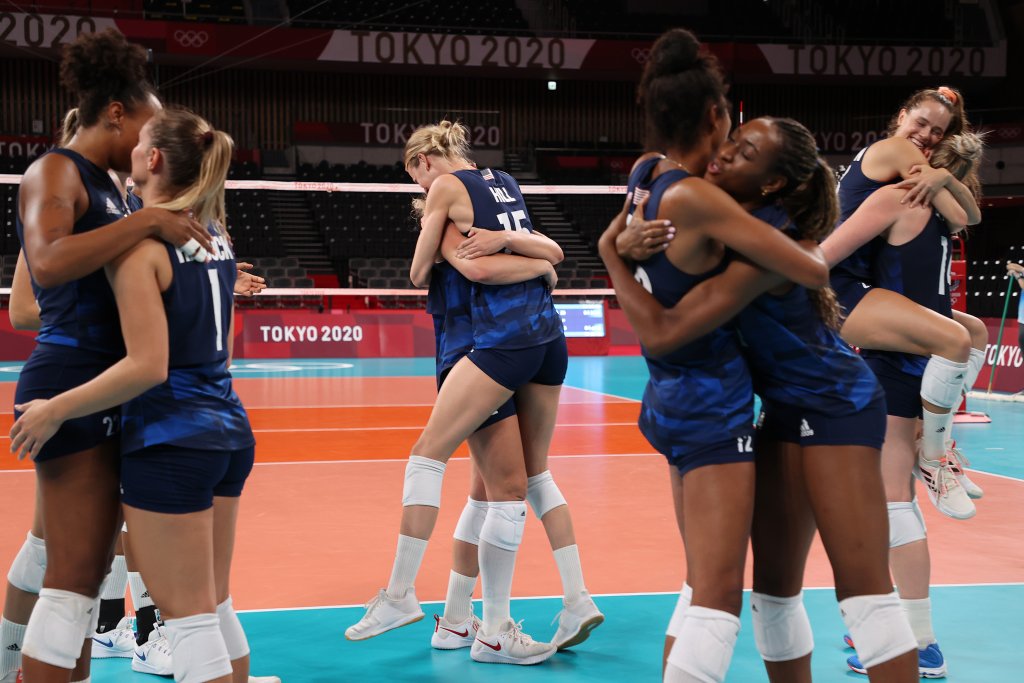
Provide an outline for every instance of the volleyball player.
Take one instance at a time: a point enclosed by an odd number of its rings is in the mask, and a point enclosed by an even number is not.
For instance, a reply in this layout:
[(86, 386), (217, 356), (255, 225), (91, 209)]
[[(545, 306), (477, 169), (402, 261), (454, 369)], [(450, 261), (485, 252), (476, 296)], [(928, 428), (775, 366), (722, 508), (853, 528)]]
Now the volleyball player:
[(248, 677), (248, 644), (231, 603), (228, 584), (239, 496), (254, 459), (254, 440), (245, 411), (231, 387), (229, 371), (232, 319), (232, 288), (237, 274), (231, 249), (224, 232), (224, 185), (232, 151), (231, 138), (185, 110), (162, 110), (143, 129), (132, 155), (132, 173), (147, 205), (178, 211), (191, 207), (215, 236), (210, 267), (190, 259), (180, 250), (155, 241), (143, 242), (107, 267), (117, 301), (128, 354), (92, 381), (55, 397), (19, 406), (25, 412), (12, 429), (12, 449), (35, 454), (64, 420), (122, 404), (122, 467), (121, 486), (131, 549), (164, 615), (164, 629), (171, 646), (176, 681), (245, 681)]
[[(940, 382), (926, 370), (934, 364), (914, 343), (892, 341), (880, 350), (870, 347), (861, 349), (886, 392), (888, 423), (882, 461), (890, 521), (890, 562), (899, 592), (918, 643), (921, 676), (942, 677), (946, 672), (945, 659), (937, 643), (932, 626), (929, 592), (930, 562), (925, 525), (915, 501), (912, 471), (921, 463), (914, 450), (918, 418), (928, 410), (928, 403), (922, 408), (920, 397), (935, 405), (956, 405), (963, 389), (965, 370)], [(915, 207), (903, 202), (903, 192), (885, 187), (869, 196), (822, 246), (830, 260), (838, 260), (867, 243), (875, 242), (869, 263), (874, 288), (894, 292), (918, 308), (917, 317), (931, 317), (953, 324), (949, 292), (949, 225), (929, 208)], [(979, 137), (966, 131), (946, 138), (930, 151), (930, 164), (946, 170), (974, 193), (981, 193), (977, 173), (983, 147)], [(933, 501), (945, 514), (963, 519), (974, 515), (974, 505), (957, 509), (953, 495), (940, 495), (960, 486), (953, 477), (946, 477), (939, 483), (929, 481), (930, 471), (921, 467), (919, 477), (927, 484)], [(863, 672), (862, 662), (855, 656), (848, 660), (852, 669)], [(870, 303), (866, 296), (853, 312)], [(855, 633), (852, 642), (859, 647)]]
[(744, 566), (754, 500), (752, 397), (751, 378), (732, 334), (719, 329), (679, 349), (665, 333), (676, 303), (691, 287), (725, 268), (724, 244), (809, 287), (823, 287), (828, 271), (815, 246), (809, 253), (770, 226), (748, 215), (732, 198), (699, 177), (732, 126), (721, 71), (714, 57), (700, 52), (698, 40), (689, 32), (678, 28), (660, 37), (653, 46), (640, 83), (639, 98), (645, 112), (650, 147), (665, 153), (644, 155), (632, 169), (629, 185), (634, 203), (646, 198), (644, 218), (668, 219), (678, 229), (669, 246), (634, 271), (616, 254), (614, 231), (605, 232), (598, 245), (624, 311), (640, 338), (651, 375), (641, 408), (640, 430), (655, 448), (668, 457), (677, 518), (684, 540), (692, 602), (686, 611), (666, 667), (665, 681), (724, 681), (739, 628)]
[[(474, 285), (471, 300), (474, 345), (472, 351), (455, 364), (443, 385), (427, 425), (416, 445), (407, 468), (403, 498), (403, 521), (393, 574), (387, 590), (372, 601), (364, 618), (345, 632), (349, 639), (363, 639), (422, 618), (412, 585), (436, 518), (445, 463), (457, 446), (515, 393), (520, 424), (531, 423), (530, 438), (538, 452), (546, 452), (553, 434), (559, 391), (566, 372), (567, 355), (562, 325), (544, 281), (536, 279), (516, 285)], [(463, 126), (446, 121), (417, 130), (406, 145), (406, 167), (412, 178), (428, 191), (411, 274), (414, 285), (426, 285), (449, 220), (466, 232), (473, 226), (490, 230), (533, 230), (515, 179), (499, 171), (479, 170), (468, 159), (467, 132)], [(555, 652), (556, 646), (532, 641), (509, 616), (512, 570), (525, 523), (527, 479), (524, 461), (489, 453), (477, 463), (487, 487), (489, 509), (481, 528), (480, 565), (484, 599), (484, 624), (471, 649), (471, 657), (478, 661), (529, 664), (542, 662)], [(552, 481), (543, 484), (548, 500), (557, 488)]]
[[(121, 33), (112, 30), (81, 36), (66, 48), (61, 67), (62, 83), (78, 96), (81, 127), (68, 148), (50, 151), (31, 165), (21, 182), (17, 226), (43, 322), (34, 352), (20, 374), (15, 402), (49, 397), (67, 387), (89, 380), (115, 361), (122, 347), (111, 289), (97, 269), (148, 236), (158, 234), (179, 245), (188, 242), (190, 252), (210, 241), (203, 228), (187, 217), (153, 208), (128, 216), (122, 197), (106, 173), (111, 168), (127, 171), (140, 128), (160, 105), (145, 79), (145, 50), (127, 43)], [(24, 636), (23, 664), (26, 680), (66, 680), (98, 615), (92, 602), (110, 565), (114, 534), (118, 524), (116, 436), (120, 417), (112, 410), (70, 422), (38, 455), (35, 462), (47, 542), (45, 578), (36, 553), (26, 547), (13, 564), (13, 585), (27, 594), (38, 590), (40, 597)], [(42, 632), (44, 623), (53, 620), (67, 624), (66, 634), (57, 638)]]
[[(831, 291), (810, 292), (736, 258), (724, 271), (697, 284), (677, 304), (667, 332), (678, 346), (692, 342), (735, 316), (734, 325), (763, 408), (756, 439), (756, 485), (752, 543), (754, 558), (754, 590), (751, 601), (756, 641), (772, 682), (809, 683), (813, 637), (801, 596), (805, 563), (815, 531), (818, 527), (835, 574), (836, 595), (845, 621), (866, 641), (861, 647), (873, 681), (911, 681), (917, 679), (916, 643), (887, 574), (888, 534), (879, 454), (885, 435), (885, 398), (870, 368), (838, 337), (839, 310)], [(796, 238), (819, 240), (832, 230), (838, 212), (833, 172), (817, 155), (813, 134), (794, 120), (765, 117), (752, 120), (732, 133), (709, 165), (704, 178), (724, 190), (755, 215)], [(618, 234), (618, 248), (636, 256), (638, 225)], [(686, 614), (685, 599), (678, 607), (674, 622)], [(649, 297), (648, 307), (659, 305)], [(670, 626), (667, 641), (675, 636)]]
[[(842, 332), (844, 340), (860, 348), (901, 350), (912, 342), (918, 353), (931, 358), (925, 370), (922, 451), (917, 465), (929, 490), (929, 497), (942, 513), (960, 519), (974, 514), (970, 494), (980, 498), (981, 490), (966, 478), (956, 453), (948, 443), (952, 433), (953, 410), (961, 400), (951, 392), (940, 392), (938, 388), (960, 382), (970, 388), (980, 371), (987, 334), (982, 323), (968, 314), (954, 314), (959, 327), (888, 291), (872, 291), (870, 260), (873, 242), (860, 247), (832, 266), (831, 283), (847, 316)], [(943, 86), (936, 89), (919, 90), (909, 97), (889, 124), (889, 137), (859, 151), (839, 183), (841, 220), (847, 220), (867, 197), (883, 186), (896, 183), (909, 190), (904, 201), (912, 206), (932, 204), (955, 228), (980, 222), (980, 212), (972, 192), (944, 169), (931, 167), (925, 157), (942, 139), (969, 129), (962, 95), (957, 90)]]
[[(470, 313), (471, 282), (486, 284), (513, 283), (543, 277), (553, 289), (556, 279), (552, 265), (563, 260), (559, 245), (538, 233), (471, 230), (472, 237), (465, 239), (454, 224), (449, 224), (440, 251), (445, 260), (437, 263), (431, 274), (428, 311), (434, 315), (439, 386), (453, 365), (473, 349), (473, 331)], [(538, 448), (532, 440), (522, 438), (514, 397), (499, 408), (467, 441), (474, 461), (499, 448), (516, 450), (511, 458), (527, 458), (527, 499), (546, 529), (563, 585), (563, 609), (558, 616), (559, 626), (552, 641), (561, 650), (583, 643), (604, 618), (586, 591), (569, 510), (547, 467), (547, 447)], [(471, 599), (478, 571), (479, 534), (487, 512), (485, 485), (476, 467), (471, 465), (470, 496), (457, 525), (453, 547), (453, 565), (442, 618), (435, 615), (435, 627), (431, 640), (433, 648), (444, 649), (471, 646), (480, 624), (473, 613)], [(546, 260), (493, 253), (506, 248), (545, 253)], [(525, 407), (526, 420), (533, 413)]]

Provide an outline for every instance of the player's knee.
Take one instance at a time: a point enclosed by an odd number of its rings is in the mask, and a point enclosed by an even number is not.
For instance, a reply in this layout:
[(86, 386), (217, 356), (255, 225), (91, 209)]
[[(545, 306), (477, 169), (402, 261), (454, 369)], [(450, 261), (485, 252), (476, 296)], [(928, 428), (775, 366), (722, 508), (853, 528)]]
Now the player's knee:
[(701, 586), (694, 584), (694, 601), (705, 607), (733, 614), (739, 614), (742, 608), (743, 570), (729, 570), (718, 574), (710, 574), (716, 578), (708, 585)]
[(536, 517), (541, 520), (550, 510), (567, 504), (565, 499), (548, 469), (542, 472), (527, 479), (527, 486), (526, 497)]
[(176, 683), (198, 683), (215, 679), (232, 674), (229, 654), (221, 631), (217, 614), (213, 613), (204, 613), (191, 616), (166, 620), (164, 630), (171, 647), (171, 658)]
[(445, 463), (427, 458), (413, 455), (409, 459), (406, 469), (403, 490), (403, 506), (421, 505), (439, 508), (444, 474), (446, 467)]
[(95, 598), (68, 591), (44, 587), (39, 593), (39, 597), (26, 631), (22, 649), (24, 656), (63, 669), (73, 669), (82, 649), (83, 640), (87, 637), (95, 608)]
[(8, 575), (8, 581), (14, 587), (27, 593), (38, 594), (42, 588), (47, 564), (46, 548), (45, 541), (29, 532), (25, 541), (12, 563)]
[(969, 356), (972, 345), (972, 335), (963, 325), (949, 321), (953, 324), (944, 325), (940, 334), (935, 336), (936, 348), (933, 353), (951, 360), (966, 362)]
[(233, 607), (233, 599), (229, 596), (226, 600), (217, 605), (216, 611), (219, 621), (219, 627), (224, 640), (229, 657), (231, 661), (242, 658), (250, 653), (249, 645), (243, 628)]
[(802, 593), (789, 597), (782, 597), (754, 592), (751, 595), (751, 611), (756, 645), (763, 659), (769, 662), (778, 662), (794, 660), (805, 656), (813, 650), (814, 642), (810, 623), (803, 602)]
[(891, 549), (926, 539), (926, 528), (921, 510), (915, 501), (911, 502), (893, 502), (887, 504), (889, 523), (889, 545)]
[(841, 615), (856, 645), (858, 656), (865, 667), (869, 669), (910, 651), (917, 649), (918, 645), (896, 593), (879, 595), (861, 595), (842, 600), (839, 604)]
[(482, 528), (488, 512), (488, 502), (469, 498), (459, 518), (453, 535), (455, 539), (475, 546), (479, 545)]

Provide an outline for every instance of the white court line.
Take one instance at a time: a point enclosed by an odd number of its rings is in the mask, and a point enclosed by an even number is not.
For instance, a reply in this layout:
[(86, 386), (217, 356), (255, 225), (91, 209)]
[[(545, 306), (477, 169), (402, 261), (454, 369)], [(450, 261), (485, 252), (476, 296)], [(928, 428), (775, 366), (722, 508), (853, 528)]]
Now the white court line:
[[(366, 607), (364, 603), (351, 604), (325, 605), (302, 607), (265, 608), (244, 610), (240, 608), (239, 613), (258, 613), (289, 612), (293, 611), (361, 608)], [(996, 587), (1017, 587), (1024, 586), (1024, 582), (994, 582), (987, 583), (930, 584), (930, 588)], [(591, 594), (595, 598), (622, 597), (669, 596), (679, 595), (676, 591), (655, 591), (653, 592), (631, 592)], [(547, 596), (513, 596), (512, 601), (547, 600), (563, 600), (563, 595), (551, 595)], [(804, 586), (803, 591), (835, 591), (835, 586)], [(419, 601), (425, 605), (434, 604), (443, 605), (445, 600), (436, 600), (432, 601)], [(744, 593), (750, 593), (752, 589), (745, 588)], [(481, 599), (474, 599), (478, 604)]]
[[(424, 430), (423, 424), (413, 426), (360, 427), (302, 428), (258, 429), (254, 429), (253, 433), (308, 432), (349, 432), (372, 431), (407, 430)], [(572, 428), (618, 426), (636, 426), (636, 421), (631, 422), (605, 422), (583, 423), (565, 423), (555, 424), (556, 428)]]
[[(321, 404), (299, 405), (281, 405), (259, 406), (245, 405), (246, 411), (259, 410), (309, 409), (370, 408), (392, 408), (415, 407), (433, 407), (435, 403), (430, 403), (398, 403), (384, 404), (380, 403), (366, 404)], [(560, 401), (558, 405), (602, 405), (602, 402), (590, 401)], [(632, 403), (638, 403), (639, 401), (611, 395), (607, 395)], [(581, 389), (579, 390), (604, 396), (605, 394)]]
[(632, 403), (639, 403), (642, 401), (620, 395), (607, 393), (566, 384), (564, 386), (588, 393), (600, 396), (606, 396), (615, 398)]

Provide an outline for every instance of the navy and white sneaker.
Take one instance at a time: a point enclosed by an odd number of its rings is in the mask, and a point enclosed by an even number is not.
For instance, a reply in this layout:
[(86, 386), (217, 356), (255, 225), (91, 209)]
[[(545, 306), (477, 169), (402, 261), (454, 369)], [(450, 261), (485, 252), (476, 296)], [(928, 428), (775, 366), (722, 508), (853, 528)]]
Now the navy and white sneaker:
[(149, 634), (148, 641), (142, 645), (135, 648), (133, 652), (132, 671), (147, 673), (163, 676), (172, 676), (173, 672), (170, 644), (159, 625), (155, 625), (153, 631)]
[[(943, 678), (947, 675), (947, 669), (944, 657), (937, 643), (932, 643), (925, 648), (918, 650), (919, 658), (919, 677), (928, 679)], [(861, 663), (856, 654), (847, 659), (848, 667), (857, 673), (866, 675), (867, 671)]]
[(92, 634), (91, 654), (93, 658), (131, 658), (136, 647), (135, 633), (131, 617), (124, 616), (118, 623), (115, 629), (101, 633)]

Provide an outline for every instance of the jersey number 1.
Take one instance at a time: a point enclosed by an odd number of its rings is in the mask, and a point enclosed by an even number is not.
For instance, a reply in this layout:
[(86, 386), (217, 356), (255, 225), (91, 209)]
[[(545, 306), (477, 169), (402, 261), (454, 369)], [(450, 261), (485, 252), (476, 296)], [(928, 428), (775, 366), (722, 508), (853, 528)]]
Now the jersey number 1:
[(209, 269), (208, 274), (211, 284), (211, 291), (215, 326), (216, 330), (216, 351), (223, 351), (223, 337), (220, 293), (219, 280), (217, 271), (213, 269)]

